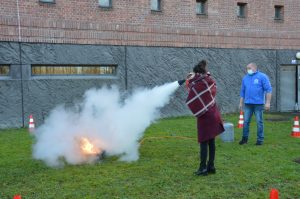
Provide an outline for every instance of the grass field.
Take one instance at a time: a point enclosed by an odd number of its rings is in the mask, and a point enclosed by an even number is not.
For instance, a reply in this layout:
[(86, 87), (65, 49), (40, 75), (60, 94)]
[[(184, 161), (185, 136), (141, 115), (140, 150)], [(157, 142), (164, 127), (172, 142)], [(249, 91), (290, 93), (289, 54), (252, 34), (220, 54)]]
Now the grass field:
[[(275, 188), (279, 190), (280, 198), (300, 199), (300, 164), (296, 163), (294, 159), (300, 159), (300, 139), (290, 137), (293, 120), (293, 115), (289, 114), (280, 115), (269, 114), (265, 116), (265, 144), (261, 146), (255, 146), (256, 136), (256, 123), (251, 123), (251, 136), (247, 145), (243, 146), (237, 145), (241, 135), (241, 129), (235, 129), (235, 143), (224, 143), (217, 137), (217, 143), (216, 162), (217, 174), (204, 177), (193, 176), (193, 172), (198, 168), (199, 162), (198, 152), (199, 148), (196, 138), (195, 118), (191, 117), (169, 118), (160, 120), (149, 127), (145, 133), (144, 140), (140, 148), (140, 158), (137, 162), (127, 163), (118, 161), (116, 157), (107, 158), (103, 162), (92, 165), (67, 166), (62, 169), (49, 168), (42, 162), (32, 159), (31, 154), (32, 139), (26, 129), (9, 129), (0, 131), (0, 198), (12, 198), (16, 194), (21, 194), (23, 198), (109, 198), (210, 198), (214, 199), (235, 198), (256, 198), (261, 199), (269, 197), (270, 188)], [(237, 124), (238, 115), (224, 115), (225, 120)], [(193, 139), (181, 139), (174, 136), (183, 136), (190, 137)], [(172, 136), (167, 138), (160, 138), (163, 136)], [(288, 120), (280, 121), (281, 117)]]

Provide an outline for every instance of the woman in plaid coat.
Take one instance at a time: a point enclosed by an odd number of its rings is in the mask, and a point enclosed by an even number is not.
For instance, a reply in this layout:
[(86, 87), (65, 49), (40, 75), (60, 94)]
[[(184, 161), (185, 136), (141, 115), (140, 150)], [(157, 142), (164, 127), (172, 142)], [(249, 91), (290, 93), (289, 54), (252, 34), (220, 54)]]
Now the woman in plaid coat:
[[(224, 131), (223, 122), (222, 123), (221, 115), (216, 104), (215, 98), (216, 94), (216, 84), (207, 71), (207, 63), (205, 60), (201, 60), (193, 69), (194, 73), (189, 75), (187, 81), (186, 79), (186, 84), (189, 91), (186, 103), (189, 108), (192, 112), (197, 118), (198, 140), (200, 144), (200, 164), (199, 168), (195, 173), (195, 175), (206, 175), (209, 173), (217, 173), (214, 165), (215, 155), (215, 137), (220, 134)], [(207, 163), (208, 149), (209, 147), (209, 158)]]

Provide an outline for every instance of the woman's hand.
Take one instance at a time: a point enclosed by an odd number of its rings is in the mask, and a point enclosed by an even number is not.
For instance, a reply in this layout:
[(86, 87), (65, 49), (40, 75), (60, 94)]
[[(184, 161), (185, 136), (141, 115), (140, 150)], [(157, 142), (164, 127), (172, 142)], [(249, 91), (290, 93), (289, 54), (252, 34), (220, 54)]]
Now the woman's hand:
[(194, 79), (195, 73), (192, 72), (188, 74), (186, 78), (188, 80), (192, 79), (193, 77)]

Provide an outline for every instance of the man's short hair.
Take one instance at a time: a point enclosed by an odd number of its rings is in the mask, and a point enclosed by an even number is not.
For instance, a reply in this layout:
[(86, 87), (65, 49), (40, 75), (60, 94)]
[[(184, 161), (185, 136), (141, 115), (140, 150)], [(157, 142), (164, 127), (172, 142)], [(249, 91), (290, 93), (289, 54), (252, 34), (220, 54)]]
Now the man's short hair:
[(256, 63), (252, 63), (254, 62), (250, 63), (247, 65), (252, 65), (253, 66), (257, 69), (258, 68)]

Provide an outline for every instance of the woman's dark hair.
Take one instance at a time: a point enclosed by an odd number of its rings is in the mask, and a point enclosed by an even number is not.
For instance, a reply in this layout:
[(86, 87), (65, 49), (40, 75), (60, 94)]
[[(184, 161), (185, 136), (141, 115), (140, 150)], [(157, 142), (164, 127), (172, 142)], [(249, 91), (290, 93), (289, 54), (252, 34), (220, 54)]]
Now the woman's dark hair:
[(193, 71), (194, 73), (198, 73), (203, 74), (207, 72), (206, 65), (207, 67), (207, 61), (205, 60), (201, 60), (198, 64), (194, 66)]

